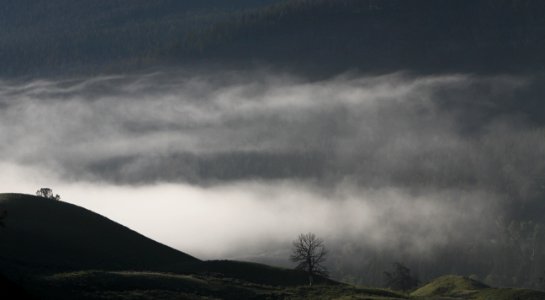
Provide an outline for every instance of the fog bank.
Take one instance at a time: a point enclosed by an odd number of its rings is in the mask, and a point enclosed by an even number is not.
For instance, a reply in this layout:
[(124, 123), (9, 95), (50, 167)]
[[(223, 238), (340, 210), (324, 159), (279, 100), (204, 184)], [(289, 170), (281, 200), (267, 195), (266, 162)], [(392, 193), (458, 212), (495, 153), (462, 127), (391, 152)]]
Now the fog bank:
[(386, 249), (403, 257), (432, 257), (435, 250), (454, 245), (466, 245), (493, 232), (499, 217), (536, 219), (545, 191), (545, 131), (536, 100), (542, 95), (532, 87), (542, 79), (503, 76), (483, 77), (461, 74), (419, 77), (401, 73), (373, 77), (348, 74), (321, 81), (311, 81), (282, 74), (269, 74), (265, 71), (250, 73), (229, 72), (211, 75), (190, 75), (181, 72), (58, 81), (0, 82), (0, 191), (33, 193), (38, 187), (50, 186), (67, 201), (89, 208), (155, 239), (201, 258), (227, 258), (250, 259), (288, 265), (287, 256), (291, 240), (300, 232), (313, 231), (326, 240), (335, 255), (350, 243), (368, 249)]

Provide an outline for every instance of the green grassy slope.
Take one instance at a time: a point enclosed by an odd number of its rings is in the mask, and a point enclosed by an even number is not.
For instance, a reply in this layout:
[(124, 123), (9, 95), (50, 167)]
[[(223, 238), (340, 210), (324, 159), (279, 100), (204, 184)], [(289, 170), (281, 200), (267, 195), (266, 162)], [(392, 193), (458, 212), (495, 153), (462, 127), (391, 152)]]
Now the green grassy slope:
[(440, 277), (423, 286), (412, 293), (410, 297), (417, 299), (463, 299), (486, 300), (540, 300), (545, 299), (545, 292), (523, 289), (501, 288), (492, 288), (480, 282), (461, 276), (448, 275)]
[(48, 287), (49, 295), (59, 299), (191, 299), (297, 299), (406, 299), (403, 295), (391, 291), (380, 289), (358, 288), (346, 285), (316, 285), (311, 288), (305, 285), (299, 286), (278, 286), (252, 283), (243, 280), (211, 275), (196, 274), (182, 275), (169, 273), (85, 271), (81, 272), (62, 273), (42, 278), (41, 284)]
[(443, 276), (410, 295), (383, 289), (356, 287), (344, 284), (326, 285), (321, 284), (310, 287), (306, 285), (294, 286), (289, 286), (258, 284), (239, 279), (224, 277), (218, 274), (184, 274), (149, 272), (117, 271), (103, 271), (91, 270), (74, 272), (60, 273), (42, 276), (35, 281), (31, 291), (44, 298), (65, 299), (225, 299), (255, 299), (289, 299), (294, 300), (305, 299), (328, 300), (399, 300), (403, 299), (422, 300), (454, 300), (458, 299), (477, 300), (542, 300), (544, 296), (543, 292), (522, 289), (497, 289), (488, 287), (481, 283), (457, 276)]
[(485, 284), (462, 276), (447, 275), (438, 278), (420, 288), (412, 293), (413, 296), (454, 296), (459, 294), (463, 294), (472, 293), (479, 290), (489, 288)]

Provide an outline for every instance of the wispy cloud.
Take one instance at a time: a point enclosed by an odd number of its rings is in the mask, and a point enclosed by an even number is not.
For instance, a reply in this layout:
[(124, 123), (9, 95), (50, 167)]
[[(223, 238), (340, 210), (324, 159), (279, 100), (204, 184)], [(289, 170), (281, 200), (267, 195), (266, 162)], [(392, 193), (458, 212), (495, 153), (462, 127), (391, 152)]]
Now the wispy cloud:
[[(1, 113), (2, 138), (8, 142), (0, 150), (4, 159), (39, 164), (75, 179), (139, 183), (163, 181), (203, 183), (212, 180), (305, 177), (336, 180), (347, 176), (375, 181), (395, 180), (417, 170), (420, 176), (437, 176), (439, 170), (448, 170), (454, 178), (464, 171), (454, 170), (459, 160), (487, 152), (485, 142), (478, 139), (499, 139), (486, 142), (495, 147), (510, 139), (518, 139), (520, 129), (511, 130), (513, 121), (496, 115), (500, 111), (498, 99), (524, 86), (525, 80), (513, 78), (475, 78), (461, 75), (453, 76), (413, 78), (399, 74), (377, 77), (342, 77), (319, 82), (310, 82), (282, 77), (265, 76), (256, 80), (240, 75), (234, 79), (202, 78), (156, 74), (142, 77), (111, 77), (69, 82), (4, 83), (0, 88), (3, 107)], [(497, 136), (503, 125), (511, 131)], [(472, 170), (473, 177), (481, 175), (479, 170)]]

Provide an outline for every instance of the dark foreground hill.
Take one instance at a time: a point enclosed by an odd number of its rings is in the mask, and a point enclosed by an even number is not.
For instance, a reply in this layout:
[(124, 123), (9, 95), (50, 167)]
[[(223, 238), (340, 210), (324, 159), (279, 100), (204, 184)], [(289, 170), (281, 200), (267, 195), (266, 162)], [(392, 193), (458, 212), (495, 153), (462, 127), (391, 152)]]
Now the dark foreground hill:
[(82, 208), (71, 204), (40, 197), (12, 194), (1, 194), (0, 199), (0, 206), (8, 211), (8, 216), (5, 221), (5, 227), (1, 232), (1, 243), (0, 256), (3, 261), (12, 265), (17, 268), (21, 267), (39, 270), (71, 271), (91, 268), (107, 270), (152, 270), (161, 271), (182, 269), (185, 265), (201, 262), (195, 258), (156, 242), (104, 217)]
[[(68, 298), (78, 295), (84, 285), (92, 295), (97, 290), (112, 288), (147, 286), (151, 289), (175, 286), (177, 290), (189, 283), (189, 292), (193, 291), (193, 284), (198, 283), (197, 289), (212, 294), (230, 294), (222, 289), (222, 282), (245, 282), (250, 285), (272, 285), (293, 286), (307, 283), (307, 276), (301, 272), (252, 263), (229, 261), (201, 261), (189, 255), (156, 242), (102, 216), (72, 204), (45, 198), (18, 194), (0, 194), (0, 209), (7, 211), (8, 215), (0, 232), (0, 275), (5, 276), (3, 284), (12, 288), (23, 286), (35, 294), (40, 294), (47, 290), (62, 296), (65, 291), (73, 291)], [(235, 294), (241, 293), (233, 284), (227, 286), (236, 290)], [(319, 280), (319, 282), (334, 283), (330, 281)], [(219, 283), (213, 284), (212, 280)]]
[(9, 295), (14, 299), (23, 300), (32, 299), (34, 298), (23, 289), (23, 288), (1, 275), (0, 276), (0, 293), (2, 293), (2, 295)]
[(307, 287), (307, 276), (301, 272), (252, 263), (228, 261), (201, 261), (189, 255), (158, 243), (104, 217), (74, 205), (50, 199), (18, 194), (0, 194), (0, 209), (9, 211), (0, 233), (0, 295), (14, 295), (19, 299), (272, 299), (456, 299), (534, 300), (545, 299), (545, 293), (520, 289), (495, 289), (462, 277), (448, 276), (437, 279), (415, 291), (410, 295), (382, 289), (355, 287), (323, 279), (317, 279), (314, 287)]

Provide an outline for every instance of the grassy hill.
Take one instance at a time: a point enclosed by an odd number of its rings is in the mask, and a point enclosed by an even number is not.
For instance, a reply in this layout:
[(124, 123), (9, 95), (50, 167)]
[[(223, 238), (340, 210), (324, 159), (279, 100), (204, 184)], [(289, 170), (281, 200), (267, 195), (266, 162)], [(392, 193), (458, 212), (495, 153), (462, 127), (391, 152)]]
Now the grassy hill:
[(211, 273), (254, 281), (258, 283), (292, 285), (307, 282), (305, 273), (286, 269), (275, 268), (260, 264), (232, 261), (202, 261), (189, 255), (156, 242), (102, 216), (80, 207), (62, 201), (21, 194), (0, 194), (0, 208), (8, 211), (8, 217), (4, 220), (5, 226), (1, 232), (2, 247), (0, 249), (0, 256), (4, 269), (10, 268), (15, 271), (22, 270), (49, 274), (53, 272), (71, 272), (83, 270), (165, 272), (188, 273)]
[(465, 277), (459, 276), (447, 275), (436, 279), (418, 289), (411, 294), (411, 298), (422, 299), (464, 299), (487, 300), (536, 300), (545, 299), (545, 292), (524, 289), (502, 288), (492, 288), (482, 283)]
[[(65, 202), (22, 194), (0, 194), (0, 209), (8, 211), (8, 215), (4, 222), (5, 226), (0, 232), (0, 274), (5, 276), (5, 284), (14, 282), (40, 295), (46, 289), (63, 296), (65, 290), (75, 289), (79, 296), (82, 281), (90, 290), (112, 282), (116, 284), (126, 282), (130, 285), (138, 285), (141, 281), (154, 287), (159, 282), (158, 288), (171, 279), (176, 282), (189, 277), (189, 284), (204, 278), (216, 281), (243, 282), (252, 285), (271, 285), (296, 286), (307, 282), (306, 274), (293, 270), (277, 268), (259, 264), (233, 261), (201, 261), (189, 255), (156, 242), (104, 217), (80, 207)], [(205, 292), (214, 294), (214, 284), (206, 285)], [(327, 280), (318, 280), (318, 282), (330, 284), (335, 283)], [(221, 290), (221, 294), (228, 292)]]
[(45, 287), (58, 287), (50, 294), (59, 299), (72, 299), (76, 297), (80, 299), (231, 299), (369, 299), (406, 299), (403, 294), (381, 289), (359, 288), (341, 284), (317, 285), (311, 288), (306, 285), (292, 286), (257, 284), (235, 278), (216, 276), (210, 274), (204, 275), (189, 274), (183, 275), (170, 273), (85, 271), (72, 273), (63, 273), (44, 278), (41, 283)]
[(455, 276), (441, 277), (415, 291), (410, 295), (383, 289), (356, 287), (324, 279), (318, 279), (313, 287), (308, 287), (306, 274), (298, 271), (273, 267), (254, 263), (230, 261), (201, 261), (189, 255), (156, 242), (104, 217), (77, 206), (60, 201), (21, 194), (0, 194), (0, 209), (7, 209), (8, 215), (0, 232), (0, 288), (3, 293), (16, 293), (20, 299), (248, 299), (421, 299), (493, 299), (498, 300), (545, 299), (545, 293), (520, 289), (495, 289), (473, 280)]
[(5, 227), (1, 232), (2, 247), (0, 249), (0, 259), (16, 267), (30, 268), (36, 270), (54, 270), (65, 271), (85, 269), (89, 268), (111, 270), (176, 270), (183, 269), (184, 265), (199, 263), (198, 259), (149, 239), (125, 227), (97, 214), (77, 206), (67, 203), (39, 197), (15, 194), (0, 194), (0, 207), (7, 210), (8, 216), (5, 221)]

